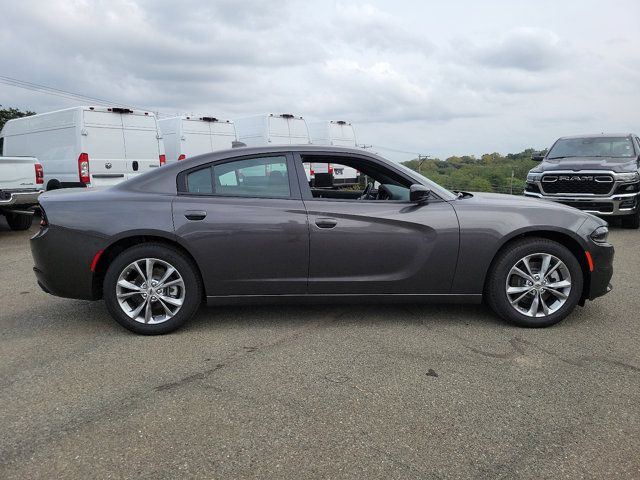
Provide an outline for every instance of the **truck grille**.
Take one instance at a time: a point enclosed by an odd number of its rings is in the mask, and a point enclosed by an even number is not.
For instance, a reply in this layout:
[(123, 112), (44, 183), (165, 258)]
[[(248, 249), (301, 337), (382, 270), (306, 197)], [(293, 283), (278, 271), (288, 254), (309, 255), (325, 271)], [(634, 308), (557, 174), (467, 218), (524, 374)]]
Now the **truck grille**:
[(610, 193), (614, 184), (613, 176), (606, 174), (602, 175), (592, 174), (549, 174), (542, 177), (542, 188), (544, 193), (553, 194), (581, 194), (606, 195)]
[(581, 210), (596, 211), (602, 213), (613, 213), (613, 206), (611, 203), (597, 202), (580, 202), (562, 201), (561, 203), (572, 207)]

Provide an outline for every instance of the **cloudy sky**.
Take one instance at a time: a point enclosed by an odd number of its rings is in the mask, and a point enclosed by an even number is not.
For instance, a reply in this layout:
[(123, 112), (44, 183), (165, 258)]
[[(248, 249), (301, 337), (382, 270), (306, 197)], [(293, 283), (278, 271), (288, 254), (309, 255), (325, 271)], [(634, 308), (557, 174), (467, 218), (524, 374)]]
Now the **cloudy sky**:
[[(544, 148), (560, 135), (604, 131), (640, 131), (640, 0), (569, 0), (559, 1), (457, 0), (373, 0), (368, 2), (283, 0), (107, 0), (103, 1), (23, 0), (16, 2), (5, 1), (0, 16), (0, 75), (167, 113), (198, 113), (230, 119), (261, 113), (296, 113), (310, 120), (345, 119), (355, 123), (359, 141), (398, 161), (412, 158), (411, 152), (440, 156), (520, 151), (527, 147)], [(0, 84), (0, 104), (41, 112), (77, 105), (81, 102)]]

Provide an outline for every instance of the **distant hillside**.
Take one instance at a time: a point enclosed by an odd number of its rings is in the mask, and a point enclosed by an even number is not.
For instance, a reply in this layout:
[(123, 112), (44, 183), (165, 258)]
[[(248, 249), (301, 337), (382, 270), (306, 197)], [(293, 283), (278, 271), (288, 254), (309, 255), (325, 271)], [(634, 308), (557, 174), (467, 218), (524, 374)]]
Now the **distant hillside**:
[(423, 160), (421, 164), (417, 159), (401, 162), (406, 166), (419, 172), (439, 184), (451, 190), (480, 191), (488, 192), (522, 194), (525, 184), (528, 171), (539, 162), (531, 161), (531, 154), (535, 149), (528, 149), (522, 152), (503, 156), (498, 153), (484, 154), (480, 159), (474, 156), (450, 157), (445, 160), (435, 159)]

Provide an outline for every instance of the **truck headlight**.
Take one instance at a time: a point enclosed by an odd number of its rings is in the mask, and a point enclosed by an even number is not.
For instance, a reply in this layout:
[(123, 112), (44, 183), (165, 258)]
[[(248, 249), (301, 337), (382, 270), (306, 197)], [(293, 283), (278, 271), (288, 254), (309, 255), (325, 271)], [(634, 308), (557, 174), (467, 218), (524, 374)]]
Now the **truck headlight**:
[(624, 182), (627, 182), (640, 181), (640, 175), (636, 172), (630, 172), (628, 173), (620, 173), (615, 175), (616, 180)]
[(527, 182), (534, 183), (541, 180), (542, 174), (540, 173), (533, 173), (529, 172), (527, 175)]
[(608, 237), (609, 231), (607, 226), (601, 226), (597, 228), (590, 234), (590, 238), (596, 243), (606, 243)]

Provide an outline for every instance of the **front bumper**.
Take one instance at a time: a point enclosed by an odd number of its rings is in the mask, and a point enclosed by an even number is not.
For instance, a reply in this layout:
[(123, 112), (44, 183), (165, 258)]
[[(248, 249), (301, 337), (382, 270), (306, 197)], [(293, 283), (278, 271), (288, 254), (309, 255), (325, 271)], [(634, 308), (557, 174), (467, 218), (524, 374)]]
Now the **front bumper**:
[(611, 279), (613, 275), (613, 260), (615, 251), (613, 246), (609, 244), (594, 244), (588, 249), (593, 261), (593, 270), (590, 275), (588, 292), (585, 292), (585, 297), (591, 300), (604, 295), (612, 289), (611, 283)]
[(0, 207), (17, 206), (32, 206), (37, 204), (39, 195), (42, 193), (42, 190), (26, 191), (0, 191)]
[(545, 195), (540, 193), (530, 192), (525, 190), (524, 195), (528, 197), (536, 198), (558, 202), (598, 216), (616, 216), (631, 215), (636, 212), (638, 204), (638, 193), (619, 194), (606, 197), (589, 196), (591, 197), (579, 196), (557, 195)]

